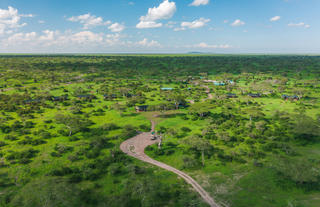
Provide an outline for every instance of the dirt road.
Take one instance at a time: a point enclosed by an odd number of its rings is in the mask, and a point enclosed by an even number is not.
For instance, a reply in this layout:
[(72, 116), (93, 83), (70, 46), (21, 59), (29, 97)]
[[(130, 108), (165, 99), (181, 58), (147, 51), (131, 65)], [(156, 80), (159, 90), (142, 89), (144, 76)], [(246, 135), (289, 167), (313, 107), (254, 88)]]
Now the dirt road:
[(203, 102), (209, 99), (213, 99), (213, 94), (210, 93), (210, 88), (208, 86), (204, 85), (201, 86), (205, 88), (206, 88), (206, 92), (208, 96), (208, 97), (202, 100)]
[(158, 142), (157, 140), (152, 141), (150, 138), (151, 138), (151, 134), (154, 130), (155, 126), (154, 122), (152, 122), (152, 128), (151, 132), (148, 132), (142, 133), (136, 136), (125, 141), (120, 145), (120, 149), (125, 153), (130, 156), (138, 159), (144, 162), (146, 162), (172, 172), (176, 174), (182, 178), (194, 188), (200, 195), (204, 200), (206, 202), (212, 207), (219, 207), (219, 206), (211, 197), (195, 180), (185, 173), (174, 168), (170, 166), (160, 162), (152, 159), (144, 153), (144, 149), (148, 146), (154, 144)]
[[(207, 101), (205, 100), (213, 99), (213, 94), (210, 93), (210, 88), (208, 86), (204, 85), (201, 86), (203, 87), (207, 90), (205, 92), (207, 93), (208, 97), (201, 100), (203, 102)], [(190, 104), (194, 104), (196, 102), (194, 100), (190, 100), (188, 101)]]

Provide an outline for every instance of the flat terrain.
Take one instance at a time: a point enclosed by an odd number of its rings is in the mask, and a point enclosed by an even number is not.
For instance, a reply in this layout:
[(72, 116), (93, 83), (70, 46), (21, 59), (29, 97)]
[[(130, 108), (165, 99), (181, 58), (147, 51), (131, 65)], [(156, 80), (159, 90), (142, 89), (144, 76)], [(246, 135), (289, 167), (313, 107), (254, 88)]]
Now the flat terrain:
[[(320, 206), (320, 147), (320, 56), (269, 56), (245, 55), (241, 56), (179, 55), (55, 55), (40, 56), (36, 55), (0, 56), (0, 206), (12, 207), (57, 206), (61, 207), (80, 206), (137, 207), (166, 206), (183, 207), (215, 205), (233, 207), (315, 207)], [(149, 138), (152, 131), (162, 136), (160, 148)]]
[(159, 140), (151, 140), (152, 134), (153, 131), (154, 133), (154, 128), (155, 126), (153, 121), (152, 123), (152, 130), (148, 133), (142, 133), (121, 143), (120, 148), (123, 152), (127, 154), (144, 162), (146, 162), (172, 172), (176, 174), (182, 178), (188, 183), (193, 186), (193, 187), (210, 206), (214, 207), (218, 207), (218, 206), (207, 192), (193, 179), (188, 175), (185, 173), (174, 168), (170, 166), (152, 159), (145, 154), (144, 151), (146, 147), (155, 144), (159, 142)]

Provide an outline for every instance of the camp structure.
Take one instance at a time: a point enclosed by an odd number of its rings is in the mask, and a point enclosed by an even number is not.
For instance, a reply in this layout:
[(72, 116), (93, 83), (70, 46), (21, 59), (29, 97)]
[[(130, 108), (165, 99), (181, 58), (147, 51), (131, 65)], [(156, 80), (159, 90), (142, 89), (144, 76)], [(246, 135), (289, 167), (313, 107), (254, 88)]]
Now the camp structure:
[(259, 93), (250, 93), (247, 95), (253, 98), (260, 98), (261, 96), (261, 94)]
[(300, 100), (300, 97), (296, 95), (291, 96), (283, 94), (282, 97), (282, 99), (287, 100), (296, 100), (294, 101)]
[(237, 98), (238, 96), (236, 94), (232, 93), (228, 93), (227, 96), (227, 98)]
[(148, 105), (139, 105), (141, 106), (136, 106), (135, 108), (137, 113), (138, 112), (143, 112), (147, 111), (148, 107)]
[(161, 88), (161, 91), (172, 91), (173, 89), (174, 88), (163, 87), (165, 88)]

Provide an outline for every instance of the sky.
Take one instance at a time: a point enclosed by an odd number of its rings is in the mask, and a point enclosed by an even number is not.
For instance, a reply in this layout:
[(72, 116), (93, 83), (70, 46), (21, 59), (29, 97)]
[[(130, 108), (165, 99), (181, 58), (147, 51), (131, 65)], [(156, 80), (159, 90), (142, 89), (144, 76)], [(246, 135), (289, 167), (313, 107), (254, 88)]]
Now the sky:
[(179, 53), (194, 52), (217, 53), (289, 53), (293, 54), (310, 53), (320, 53), (320, 0), (0, 0), (0, 53)]

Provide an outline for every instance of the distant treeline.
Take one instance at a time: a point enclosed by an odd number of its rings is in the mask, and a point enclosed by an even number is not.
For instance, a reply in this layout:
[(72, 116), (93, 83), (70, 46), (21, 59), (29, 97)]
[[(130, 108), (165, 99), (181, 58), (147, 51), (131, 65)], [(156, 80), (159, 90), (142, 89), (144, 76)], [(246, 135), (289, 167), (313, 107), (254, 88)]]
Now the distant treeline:
[(120, 77), (167, 77), (197, 75), (200, 73), (206, 73), (210, 75), (216, 75), (224, 73), (238, 74), (248, 72), (254, 72), (273, 73), (279, 75), (288, 76), (300, 74), (304, 76), (320, 74), (320, 56), (275, 56), (271, 55), (251, 56), (219, 56), (191, 55), (181, 56), (175, 55), (169, 56), (147, 56), (131, 55), (125, 56), (109, 55), (99, 55), (95, 56), (85, 55), (2, 55), (0, 58), (0, 69), (6, 70), (10, 69), (23, 71), (32, 69), (41, 70), (72, 72), (76, 71), (87, 72), (105, 73)]

